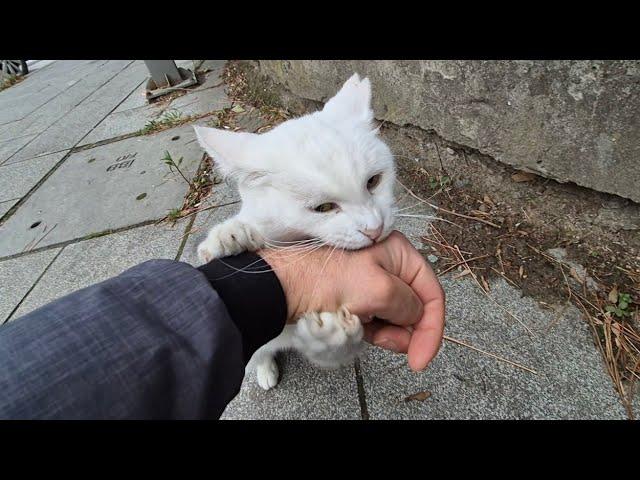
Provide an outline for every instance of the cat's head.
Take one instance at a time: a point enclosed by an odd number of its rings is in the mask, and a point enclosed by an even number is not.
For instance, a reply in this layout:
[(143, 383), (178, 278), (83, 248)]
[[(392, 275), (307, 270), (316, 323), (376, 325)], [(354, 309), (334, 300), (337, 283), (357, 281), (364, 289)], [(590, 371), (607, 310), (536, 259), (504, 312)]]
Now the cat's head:
[(321, 111), (290, 120), (263, 134), (256, 134), (201, 127), (195, 127), (200, 144), (213, 158), (222, 173), (237, 180), (244, 201), (243, 209), (253, 209), (256, 218), (273, 218), (271, 228), (286, 236), (287, 230), (295, 232), (296, 237), (317, 238), (341, 248), (358, 249), (382, 240), (393, 230), (393, 190), (395, 175), (393, 156), (374, 128), (370, 82), (354, 74), (334, 97), (329, 100)]

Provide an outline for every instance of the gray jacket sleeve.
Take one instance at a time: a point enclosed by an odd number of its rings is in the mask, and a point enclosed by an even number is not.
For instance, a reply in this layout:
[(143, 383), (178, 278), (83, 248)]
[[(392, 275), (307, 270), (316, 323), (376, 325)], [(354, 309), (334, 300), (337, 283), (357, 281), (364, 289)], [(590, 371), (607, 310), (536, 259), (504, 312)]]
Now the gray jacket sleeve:
[[(257, 319), (243, 318), (233, 319), (208, 274), (185, 263), (167, 260), (153, 260), (137, 266), (116, 277), (68, 295), (0, 328), (0, 419), (195, 419), (218, 418), (228, 403), (238, 392), (243, 378), (245, 363), (255, 349), (278, 334), (284, 325), (284, 317), (259, 335), (250, 332)], [(231, 288), (225, 283), (230, 303), (232, 295), (241, 296), (242, 280), (235, 276), (236, 287)], [(281, 317), (282, 304), (273, 307)], [(255, 285), (248, 288), (265, 288)]]

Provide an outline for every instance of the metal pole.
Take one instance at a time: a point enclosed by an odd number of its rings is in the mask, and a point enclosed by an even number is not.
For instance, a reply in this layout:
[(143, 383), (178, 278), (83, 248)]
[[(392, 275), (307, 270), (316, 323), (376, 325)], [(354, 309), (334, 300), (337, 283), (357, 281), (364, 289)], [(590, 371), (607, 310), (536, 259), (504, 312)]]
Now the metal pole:
[(146, 65), (155, 84), (157, 88), (164, 88), (172, 86), (182, 82), (183, 80), (177, 67), (173, 60), (144, 60), (145, 65)]
[(165, 94), (197, 84), (198, 82), (195, 72), (182, 68), (178, 68), (173, 60), (143, 60), (150, 73), (151, 78), (147, 81), (146, 96), (149, 100)]

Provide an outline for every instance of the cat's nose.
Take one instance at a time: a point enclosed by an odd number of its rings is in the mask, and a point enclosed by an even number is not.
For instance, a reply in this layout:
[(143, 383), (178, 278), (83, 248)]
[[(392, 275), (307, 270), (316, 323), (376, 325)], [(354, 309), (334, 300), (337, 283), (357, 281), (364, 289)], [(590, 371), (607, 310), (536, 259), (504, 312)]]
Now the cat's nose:
[(373, 241), (375, 242), (381, 235), (383, 230), (383, 226), (381, 224), (378, 228), (374, 229), (370, 229), (360, 230), (361, 234), (362, 233)]

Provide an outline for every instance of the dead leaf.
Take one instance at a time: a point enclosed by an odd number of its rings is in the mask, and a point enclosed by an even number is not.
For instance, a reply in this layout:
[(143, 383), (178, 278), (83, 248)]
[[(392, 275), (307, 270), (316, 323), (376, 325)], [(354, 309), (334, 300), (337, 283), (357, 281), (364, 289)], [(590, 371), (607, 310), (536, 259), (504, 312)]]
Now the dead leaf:
[(481, 276), (481, 280), (484, 287), (486, 291), (487, 292), (491, 291), (490, 290), (489, 286), (484, 276)]
[(576, 270), (572, 267), (570, 270), (570, 274), (577, 282), (581, 284), (584, 283), (584, 279), (578, 274)]
[(494, 203), (488, 195), (484, 195), (483, 200), (483, 202), (492, 206), (494, 205)]
[[(489, 216), (490, 214), (484, 211), (480, 210), (471, 210), (471, 214), (479, 216)], [(482, 206), (481, 207), (482, 209)]]
[(536, 175), (532, 173), (528, 172), (518, 172), (514, 174), (511, 177), (513, 181), (518, 183), (527, 182), (534, 180), (536, 177)]
[(609, 301), (615, 305), (618, 301), (618, 291), (617, 286), (614, 286), (610, 292), (609, 291), (608, 297)]
[(423, 401), (430, 397), (431, 396), (431, 392), (427, 391), (423, 391), (407, 396), (404, 400), (405, 402), (414, 401)]
[(520, 266), (519, 271), (519, 275), (522, 279), (524, 271), (524, 270), (523, 266)]

